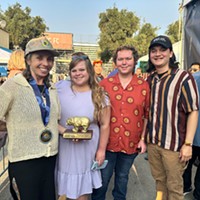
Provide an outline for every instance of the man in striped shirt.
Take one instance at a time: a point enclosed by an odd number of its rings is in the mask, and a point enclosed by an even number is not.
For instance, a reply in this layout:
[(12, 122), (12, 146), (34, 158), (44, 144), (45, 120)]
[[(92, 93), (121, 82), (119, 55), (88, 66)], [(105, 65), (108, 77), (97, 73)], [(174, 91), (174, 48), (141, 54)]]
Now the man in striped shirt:
[(186, 71), (179, 69), (177, 64), (175, 62), (175, 57), (170, 39), (166, 36), (160, 35), (152, 40), (149, 47), (149, 71), (151, 74), (148, 79), (151, 88), (149, 120), (148, 124), (147, 137), (149, 161), (152, 174), (156, 182), (157, 200), (184, 200), (183, 191), (183, 181), (182, 177), (187, 161), (192, 157), (192, 143), (197, 125), (198, 115), (198, 92), (193, 76)]

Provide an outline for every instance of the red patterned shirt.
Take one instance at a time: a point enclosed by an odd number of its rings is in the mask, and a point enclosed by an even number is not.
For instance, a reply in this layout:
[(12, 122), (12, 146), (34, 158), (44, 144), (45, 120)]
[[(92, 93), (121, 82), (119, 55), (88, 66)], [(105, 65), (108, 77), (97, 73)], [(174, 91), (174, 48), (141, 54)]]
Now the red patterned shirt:
[(109, 141), (107, 146), (107, 150), (115, 152), (123, 152), (129, 154), (135, 153), (136, 151), (137, 145), (140, 140), (141, 132), (142, 134), (143, 128), (144, 118), (148, 119), (149, 109), (149, 98), (150, 92), (148, 83), (141, 78), (139, 78), (134, 74), (131, 81), (125, 89), (122, 86), (119, 79), (118, 74), (114, 76), (103, 80), (99, 83), (108, 93), (110, 98), (111, 106), (111, 113), (110, 134)]

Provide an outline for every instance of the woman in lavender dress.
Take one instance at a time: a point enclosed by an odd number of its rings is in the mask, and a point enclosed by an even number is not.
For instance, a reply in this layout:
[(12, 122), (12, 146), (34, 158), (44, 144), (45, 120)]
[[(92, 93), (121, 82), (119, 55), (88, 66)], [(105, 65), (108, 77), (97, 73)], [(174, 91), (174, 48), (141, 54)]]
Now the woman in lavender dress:
[[(92, 65), (87, 55), (81, 52), (79, 52), (72, 55), (72, 60), (69, 67), (71, 80), (65, 80), (57, 83), (57, 88), (61, 106), (61, 117), (59, 130), (61, 135), (60, 134), (59, 153), (57, 163), (56, 176), (58, 195), (66, 195), (67, 199), (88, 200), (93, 188), (97, 188), (101, 187), (101, 177), (100, 170), (91, 170), (91, 167), (94, 160), (98, 161), (99, 166), (103, 164), (105, 157), (105, 152), (109, 134), (110, 110), (110, 104), (107, 96), (103, 90), (95, 80), (95, 73)], [(82, 117), (84, 116), (90, 118), (90, 125), (88, 129), (93, 131), (93, 135), (91, 140), (82, 140), (76, 141), (65, 139), (63, 139), (62, 134), (66, 128), (72, 129), (72, 127), (66, 125), (66, 120), (70, 117), (74, 117), (77, 116)]]

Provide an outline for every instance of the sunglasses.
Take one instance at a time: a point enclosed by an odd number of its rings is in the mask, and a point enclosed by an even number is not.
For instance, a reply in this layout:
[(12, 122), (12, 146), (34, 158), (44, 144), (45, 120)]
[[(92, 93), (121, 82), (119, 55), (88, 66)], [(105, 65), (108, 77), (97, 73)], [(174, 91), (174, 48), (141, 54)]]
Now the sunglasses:
[(79, 55), (81, 56), (77, 55), (73, 55), (75, 56), (72, 56), (72, 61), (80, 59), (80, 60), (84, 60), (89, 59), (88, 56), (84, 55)]

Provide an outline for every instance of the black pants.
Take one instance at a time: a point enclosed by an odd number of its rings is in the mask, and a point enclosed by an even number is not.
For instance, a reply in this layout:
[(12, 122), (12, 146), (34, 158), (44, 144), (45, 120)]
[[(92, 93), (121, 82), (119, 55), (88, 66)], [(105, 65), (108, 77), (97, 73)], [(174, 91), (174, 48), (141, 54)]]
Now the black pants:
[(56, 200), (55, 190), (54, 175), (56, 156), (53, 156), (49, 157), (45, 157), (34, 159), (23, 161), (11, 163), (9, 163), (8, 169), (10, 182), (11, 186), (10, 185), (10, 190), (14, 200), (18, 200), (16, 193), (16, 187), (18, 188), (19, 194), (21, 200)]
[[(189, 161), (188, 165), (183, 175), (184, 185), (184, 190), (185, 190), (191, 187), (192, 183), (192, 171), (193, 163), (195, 162), (196, 158), (200, 159), (200, 147), (194, 146), (193, 145), (192, 152), (192, 157)], [(194, 190), (194, 194), (193, 192), (195, 198), (199, 200), (200, 198), (200, 164), (197, 168), (196, 175), (195, 173), (194, 188), (195, 186)]]

